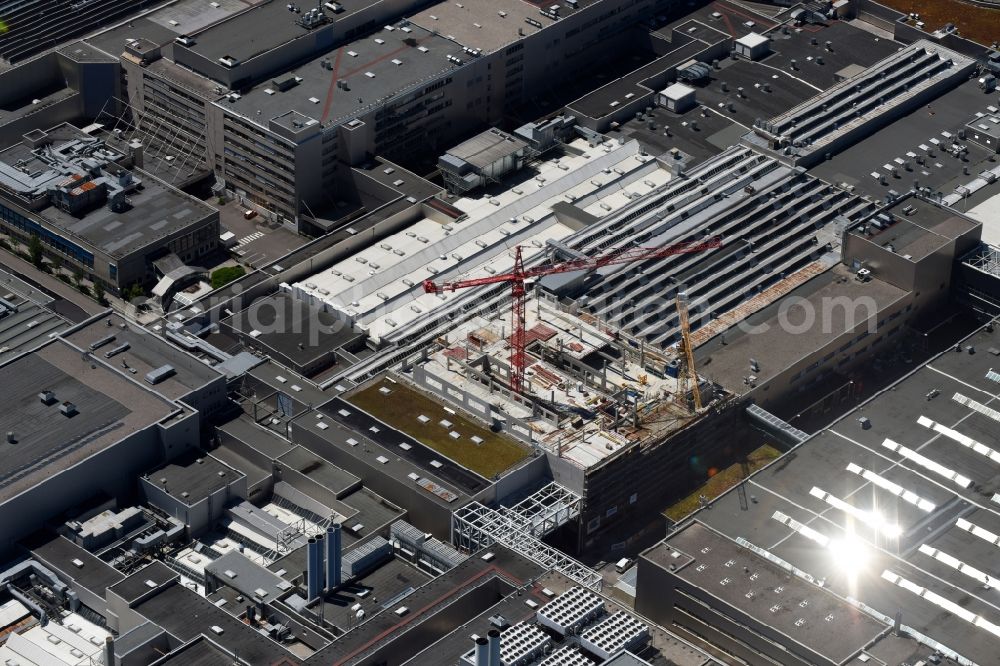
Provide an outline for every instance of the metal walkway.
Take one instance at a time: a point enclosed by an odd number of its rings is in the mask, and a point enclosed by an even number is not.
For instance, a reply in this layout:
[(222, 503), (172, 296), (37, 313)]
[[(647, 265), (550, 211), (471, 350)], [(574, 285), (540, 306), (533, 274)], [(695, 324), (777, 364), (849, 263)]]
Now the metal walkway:
[(490, 508), (478, 502), (474, 502), (453, 513), (452, 538), (454, 545), (470, 552), (498, 543), (547, 568), (557, 570), (579, 584), (597, 591), (602, 589), (602, 576), (582, 563), (541, 541), (543, 537), (580, 516), (581, 498), (554, 481), (511, 507)]

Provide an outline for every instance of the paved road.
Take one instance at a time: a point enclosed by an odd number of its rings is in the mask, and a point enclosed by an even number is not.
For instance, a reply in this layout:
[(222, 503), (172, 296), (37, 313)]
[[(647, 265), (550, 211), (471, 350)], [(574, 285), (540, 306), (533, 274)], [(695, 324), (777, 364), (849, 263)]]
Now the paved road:
[(58, 279), (37, 269), (33, 265), (17, 256), (5, 252), (0, 255), (0, 270), (8, 271), (56, 300), (48, 306), (53, 310), (75, 323), (82, 321), (91, 316), (102, 312), (107, 309)]

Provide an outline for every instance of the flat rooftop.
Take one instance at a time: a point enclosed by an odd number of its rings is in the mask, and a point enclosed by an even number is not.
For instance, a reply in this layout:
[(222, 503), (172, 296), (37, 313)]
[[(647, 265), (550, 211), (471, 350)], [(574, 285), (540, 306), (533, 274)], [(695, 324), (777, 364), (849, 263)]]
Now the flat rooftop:
[(673, 564), (677, 576), (722, 602), (766, 623), (773, 630), (837, 663), (842, 663), (876, 639), (885, 629), (885, 625), (862, 612), (837, 596), (794, 576), (790, 578), (786, 570), (696, 522), (672, 534), (667, 540), (644, 555), (665, 569)]
[[(799, 27), (789, 25), (787, 35), (783, 28), (775, 28), (767, 33), (771, 38), (771, 54), (759, 61), (763, 66), (781, 70), (813, 86), (825, 90), (830, 88), (838, 82), (838, 76), (845, 68), (853, 67), (867, 68), (900, 49), (903, 44), (861, 28), (851, 22), (834, 20), (824, 24), (810, 24)], [(792, 69), (792, 60), (795, 60), (796, 69)]]
[[(403, 28), (383, 29), (349, 43), (332, 52), (316, 58), (281, 76), (296, 76), (302, 80), (282, 93), (273, 82), (261, 83), (235, 101), (224, 100), (216, 103), (228, 111), (241, 115), (253, 122), (264, 124), (291, 111), (324, 124), (349, 120), (363, 109), (419, 83), (429, 84), (432, 78), (458, 67), (447, 56), (468, 60), (470, 56), (456, 43), (415, 25)], [(283, 4), (273, 2), (270, 6), (289, 14)], [(341, 89), (334, 85), (337, 80), (344, 80), (349, 88)], [(245, 36), (235, 34), (234, 39), (245, 40)]]
[[(176, 400), (218, 379), (220, 373), (191, 355), (166, 341), (156, 334), (129, 324), (117, 314), (101, 317), (65, 336), (66, 340), (83, 350), (90, 351), (93, 344), (114, 335), (114, 339), (91, 351), (102, 359), (109, 350), (127, 343), (130, 348), (112, 357), (108, 362), (130, 373), (135, 380), (145, 384), (144, 378), (148, 372), (166, 365), (173, 367), (177, 373), (149, 388), (172, 400)], [(135, 369), (134, 374), (127, 369)]]
[(857, 227), (851, 232), (883, 247), (891, 247), (894, 253), (916, 262), (950, 245), (957, 238), (976, 228), (980, 224), (960, 216), (948, 209), (917, 197), (909, 197), (899, 201), (886, 211), (892, 223), (881, 230), (871, 224), (867, 224), (864, 229)]
[(209, 455), (199, 452), (190, 452), (153, 471), (148, 472), (144, 477), (151, 484), (166, 491), (180, 502), (192, 506), (232, 483), (237, 479), (243, 476), (242, 472), (233, 469)]
[[(288, 11), (287, 3), (253, 0), (238, 3), (241, 7), (236, 11), (227, 11), (216, 19), (201, 20), (202, 27), (191, 25), (191, 29), (179, 34), (186, 34), (194, 39), (195, 43), (190, 50), (214, 62), (221, 57), (229, 56), (243, 62), (294, 41), (317, 42), (322, 39), (332, 42), (334, 34), (342, 35), (345, 28), (337, 29), (336, 24), (369, 5), (363, 0), (346, 0), (339, 2), (344, 8), (343, 12), (335, 14), (326, 9), (322, 9), (329, 22), (311, 30), (295, 23), (304, 13), (321, 4), (299, 3), (300, 13)], [(236, 4), (233, 0), (229, 0), (218, 9)]]
[(247, 308), (223, 320), (221, 324), (252, 338), (254, 345), (259, 345), (300, 366), (304, 366), (323, 357), (333, 350), (360, 338), (364, 334), (349, 323), (322, 309), (295, 298), (289, 292), (278, 292), (255, 301)]
[(277, 463), (304, 474), (332, 492), (339, 498), (360, 487), (361, 479), (357, 476), (332, 464), (327, 460), (300, 446), (296, 446), (277, 459)]
[[(829, 182), (854, 187), (859, 194), (864, 194), (874, 199), (881, 199), (891, 190), (905, 192), (917, 185), (948, 194), (957, 186), (972, 181), (981, 171), (997, 166), (989, 160), (992, 152), (970, 140), (960, 141), (957, 136), (971, 118), (988, 113), (995, 100), (983, 94), (975, 80), (968, 80), (929, 103), (901, 117), (869, 137), (812, 168), (811, 173)], [(972, 197), (958, 204), (959, 209), (972, 209), (976, 204), (1000, 191), (1000, 182), (983, 188)], [(947, 150), (956, 142), (969, 149), (964, 160)], [(969, 168), (970, 175), (963, 175), (964, 168)], [(884, 186), (880, 181), (880, 176), (886, 177)], [(886, 167), (895, 168), (894, 174)]]
[[(411, 611), (400, 617), (393, 612), (382, 612), (363, 623), (361, 630), (351, 631), (315, 654), (310, 664), (351, 663), (380, 649), (383, 644), (383, 638), (393, 642), (402, 640), (405, 647), (404, 655), (412, 655), (443, 635), (449, 634), (469, 619), (470, 614), (483, 611), (497, 603), (498, 597), (488, 585), (491, 580), (497, 580), (496, 591), (505, 595), (545, 572), (540, 566), (498, 546), (490, 549), (496, 555), (489, 563), (478, 556), (470, 557), (451, 570), (419, 587), (391, 609), (405, 604)], [(461, 615), (447, 612), (447, 608), (457, 600), (464, 600)], [(434, 625), (437, 614), (441, 623), (429, 637), (421, 631)], [(472, 644), (467, 635), (461, 638), (467, 645)]]
[[(167, 185), (140, 169), (132, 169), (133, 176), (139, 183), (138, 187), (127, 192), (129, 204), (123, 212), (114, 212), (105, 203), (86, 209), (79, 215), (69, 213), (52, 204), (33, 213), (71, 239), (79, 238), (90, 248), (95, 248), (114, 258), (121, 258), (217, 215), (214, 208)], [(20, 193), (39, 188), (43, 189), (56, 186), (67, 175), (54, 167), (51, 160), (24, 143), (17, 143), (0, 152), (0, 161), (4, 166), (4, 185)], [(118, 152), (69, 125), (63, 124), (45, 132), (52, 147), (67, 157), (58, 159), (60, 168), (66, 165), (81, 172), (85, 171), (83, 162), (94, 158), (101, 166), (101, 176), (114, 180), (114, 161), (123, 158)], [(14, 196), (15, 203), (24, 204), (18, 196)]]
[[(412, 23), (425, 29), (435, 31), (471, 49), (478, 49), (485, 53), (491, 53), (526, 36), (530, 36), (543, 29), (525, 21), (531, 19), (545, 26), (552, 24), (554, 20), (539, 13), (539, 5), (522, 0), (470, 0), (466, 2), (438, 2), (408, 17)], [(560, 5), (560, 13), (565, 14), (572, 11), (561, 2), (554, 2)]]
[(215, 209), (200, 201), (162, 183), (146, 172), (135, 170), (137, 177), (142, 180), (141, 189), (130, 194), (131, 207), (124, 212), (115, 212), (104, 206), (93, 209), (80, 218), (71, 215), (51, 206), (41, 211), (40, 216), (46, 221), (73, 236), (79, 237), (114, 258), (120, 258), (155, 243), (218, 214)]
[(322, 615), (326, 621), (345, 631), (350, 630), (356, 621), (352, 607), (356, 604), (360, 604), (368, 617), (385, 612), (397, 618), (393, 611), (403, 605), (410, 606), (409, 595), (432, 579), (429, 575), (402, 559), (395, 557), (384, 562), (377, 568), (350, 585), (343, 588), (333, 595), (328, 595), (324, 598)]
[[(368, 458), (379, 467), (379, 471), (394, 477), (405, 483), (413, 484), (414, 480), (409, 475), (416, 472), (419, 477), (440, 480), (441, 495), (427, 488), (428, 497), (450, 507), (463, 496), (472, 495), (487, 487), (490, 482), (483, 477), (454, 462), (415, 439), (366, 413), (345, 400), (336, 398), (318, 409), (324, 416), (325, 429), (319, 427), (319, 419), (307, 415), (297, 420), (298, 425), (317, 434), (330, 445), (343, 450), (345, 442), (349, 445), (347, 452), (351, 455)], [(303, 444), (322, 456), (335, 460), (337, 456), (326, 456), (323, 448), (309, 442)], [(362, 442), (369, 445), (360, 446)]]
[[(739, 536), (813, 577), (843, 599), (849, 595), (888, 617), (888, 621), (903, 608), (902, 624), (977, 663), (990, 663), (1000, 646), (995, 622), (1000, 614), (1000, 596), (993, 586), (1000, 521), (1000, 453), (1000, 412), (1000, 382), (995, 374), (998, 356), (988, 350), (1000, 350), (1000, 331), (981, 329), (952, 349), (937, 356), (754, 475), (743, 487), (750, 502), (742, 509), (735, 489), (712, 502), (711, 509), (698, 511), (692, 518), (733, 541)], [(770, 624), (773, 618), (766, 608), (758, 617)], [(850, 566), (844, 567), (845, 553), (850, 553)]]
[[(0, 384), (5, 385), (10, 407), (0, 414), (0, 431), (14, 433), (16, 443), (0, 442), (0, 499), (6, 500), (132, 434), (168, 417), (177, 407), (112, 370), (59, 340), (0, 366)], [(54, 391), (57, 403), (44, 405), (37, 395), (45, 389)], [(62, 402), (73, 402), (78, 412), (68, 417), (59, 412)]]
[[(121, 581), (126, 577), (113, 567), (67, 538), (51, 532), (39, 532), (22, 541), (21, 545), (28, 550), (34, 558), (66, 575), (72, 576), (73, 582), (92, 592), (100, 598), (104, 598), (105, 590)], [(76, 562), (83, 562), (78, 567)]]
[[(824, 323), (818, 315), (813, 325), (806, 330), (781, 325), (782, 321), (802, 323), (804, 315), (796, 314), (796, 310), (808, 303), (814, 313), (822, 313), (830, 299), (849, 299), (872, 298), (879, 312), (906, 296), (907, 291), (877, 279), (861, 283), (848, 268), (838, 264), (793, 290), (786, 296), (745, 317), (741, 326), (729, 330), (697, 347), (699, 373), (733, 391), (740, 392), (747, 390), (743, 379), (750, 374), (749, 359), (757, 359), (760, 370), (753, 373), (761, 384), (858, 325), (865, 331), (864, 317), (865, 310), (861, 307), (852, 313), (838, 308)], [(786, 298), (804, 299), (801, 305), (784, 311)]]

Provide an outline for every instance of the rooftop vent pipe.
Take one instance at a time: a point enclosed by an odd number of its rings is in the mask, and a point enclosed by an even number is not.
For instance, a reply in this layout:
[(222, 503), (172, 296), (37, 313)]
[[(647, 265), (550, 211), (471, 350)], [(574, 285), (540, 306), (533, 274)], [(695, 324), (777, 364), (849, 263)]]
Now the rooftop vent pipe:
[(488, 639), (489, 659), (488, 666), (503, 666), (501, 659), (500, 637), (500, 633), (497, 629), (492, 629), (487, 633)]
[(319, 561), (318, 572), (318, 582), (321, 592), (325, 587), (326, 583), (325, 568), (325, 557), (326, 553), (325, 542), (325, 534), (320, 534), (315, 537), (317, 544), (317, 548)]
[(340, 523), (336, 523), (327, 528), (327, 534), (326, 545), (327, 549), (326, 568), (326, 580), (328, 588), (333, 588), (341, 585), (342, 555), (342, 527)]
[(489, 647), (487, 639), (478, 635), (475, 639), (475, 666), (489, 666)]
[(307, 593), (309, 601), (318, 598), (320, 594), (321, 567), (320, 562), (319, 543), (313, 538), (309, 538), (307, 545)]

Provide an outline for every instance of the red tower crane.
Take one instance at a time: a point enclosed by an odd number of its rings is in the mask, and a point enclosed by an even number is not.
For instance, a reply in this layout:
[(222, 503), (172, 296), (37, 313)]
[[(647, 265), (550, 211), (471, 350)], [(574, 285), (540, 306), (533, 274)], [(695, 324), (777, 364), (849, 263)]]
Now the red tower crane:
[(441, 293), (472, 287), (502, 283), (510, 283), (512, 292), (512, 332), (510, 342), (510, 387), (517, 393), (522, 394), (525, 363), (525, 302), (526, 296), (525, 281), (531, 278), (581, 270), (592, 270), (608, 265), (633, 263), (680, 254), (695, 253), (722, 247), (722, 237), (716, 237), (699, 241), (687, 241), (655, 248), (635, 247), (615, 251), (602, 255), (527, 268), (523, 265), (521, 245), (516, 247), (514, 265), (510, 272), (479, 278), (446, 282), (438, 284), (431, 280), (424, 280), (423, 285), (426, 293)]

